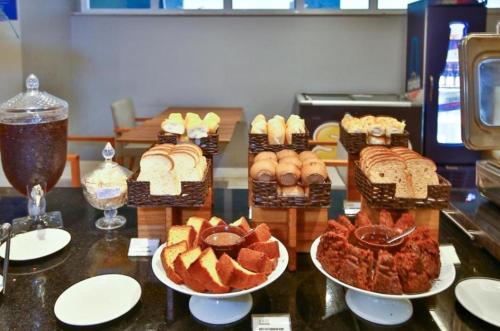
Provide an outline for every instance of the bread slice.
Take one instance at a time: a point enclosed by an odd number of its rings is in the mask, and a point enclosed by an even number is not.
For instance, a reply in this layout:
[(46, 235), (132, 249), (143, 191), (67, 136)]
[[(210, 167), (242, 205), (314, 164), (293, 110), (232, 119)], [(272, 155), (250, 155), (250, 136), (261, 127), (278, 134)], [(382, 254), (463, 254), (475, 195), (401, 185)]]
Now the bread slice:
[(199, 156), (203, 156), (203, 152), (201, 148), (197, 145), (192, 143), (181, 143), (177, 145), (175, 145), (175, 149), (179, 150), (180, 149), (186, 149), (190, 150), (194, 152)]
[(428, 185), (439, 185), (439, 179), (436, 172), (436, 167), (435, 163), (431, 160), (423, 157), (418, 158), (410, 159), (406, 160), (407, 168), (411, 176), (414, 189), (414, 197), (417, 198), (424, 199), (428, 197)]
[(196, 233), (192, 226), (186, 225), (176, 225), (171, 227), (168, 231), (167, 240), (167, 246), (173, 245), (183, 241), (186, 241), (188, 248), (194, 247), (192, 246), (196, 238)]
[(226, 223), (222, 219), (215, 216), (212, 216), (208, 222), (213, 227), (221, 225), (226, 225)]
[(181, 284), (183, 281), (181, 276), (175, 272), (174, 262), (178, 255), (184, 252), (188, 249), (188, 245), (186, 241), (182, 241), (178, 243), (170, 246), (164, 247), (161, 254), (161, 261), (164, 268), (169, 279), (173, 281), (174, 283)]
[(185, 169), (190, 169), (195, 168), (198, 162), (198, 157), (196, 153), (192, 151), (185, 150), (179, 149), (175, 149), (171, 152), (170, 156), (174, 162), (174, 167), (177, 171), (181, 171)]
[(261, 252), (267, 255), (268, 258), (272, 259), (276, 258), (280, 256), (279, 249), (278, 241), (274, 240), (269, 240), (271, 241), (261, 242), (256, 242), (248, 246), (247, 248), (253, 250)]
[(406, 164), (403, 160), (389, 159), (380, 159), (373, 162), (367, 171), (367, 177), (374, 183), (395, 183), (396, 187), (395, 193), (395, 197), (400, 198), (411, 198), (414, 196), (413, 191), (413, 187), (410, 176), (406, 168)]
[(264, 223), (260, 223), (254, 230), (247, 234), (246, 239), (247, 246), (257, 242), (265, 242), (271, 239), (271, 233), (269, 227)]
[(220, 258), (217, 264), (216, 269), (222, 282), (228, 286), (241, 290), (252, 288), (266, 281), (268, 277), (263, 273), (255, 273), (248, 270), (242, 267), (239, 263), (234, 260), (228, 255), (224, 253)]
[(205, 287), (202, 282), (200, 282), (190, 275), (188, 271), (190, 267), (200, 256), (202, 252), (201, 247), (195, 247), (178, 255), (173, 264), (174, 266), (174, 270), (182, 279), (185, 284), (190, 288), (195, 291), (200, 292), (205, 292)]
[(198, 259), (189, 267), (188, 271), (190, 276), (191, 276), (203, 284), (208, 291), (214, 293), (226, 293), (230, 291), (230, 287), (224, 284), (220, 278), (216, 268), (218, 260), (212, 248), (208, 247), (203, 251)]
[(240, 217), (240, 218), (229, 225), (234, 226), (241, 228), (245, 233), (248, 233), (251, 229), (251, 228), (248, 222), (245, 217)]
[(189, 218), (186, 224), (187, 225), (192, 226), (194, 230), (196, 233), (196, 237), (194, 241), (194, 246), (198, 246), (200, 243), (200, 239), (201, 233), (205, 230), (211, 227), (207, 220), (203, 218), (193, 216)]
[(238, 263), (245, 268), (251, 271), (258, 273), (263, 273), (267, 275), (271, 273), (274, 269), (275, 265), (268, 257), (265, 253), (253, 250), (246, 248), (242, 248), (239, 253), (237, 259)]

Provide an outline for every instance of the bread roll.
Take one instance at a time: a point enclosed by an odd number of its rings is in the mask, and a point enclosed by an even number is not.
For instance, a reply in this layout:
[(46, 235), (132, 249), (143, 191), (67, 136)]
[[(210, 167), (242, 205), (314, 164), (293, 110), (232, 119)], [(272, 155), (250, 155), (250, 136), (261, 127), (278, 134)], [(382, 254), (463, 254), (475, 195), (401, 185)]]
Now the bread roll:
[(165, 132), (182, 135), (185, 131), (185, 127), (184, 120), (181, 114), (179, 113), (172, 113), (170, 114), (169, 114), (168, 118), (163, 121), (161, 125), (161, 127)]
[(299, 168), (294, 165), (295, 164), (287, 163), (279, 163), (276, 169), (276, 176), (279, 183), (284, 186), (291, 186), (296, 185), (296, 184), (300, 178), (301, 173)]
[(268, 132), (267, 122), (264, 119), (263, 121), (259, 121), (252, 124), (251, 131), (252, 134), (267, 134)]
[(276, 115), (271, 118), (279, 121), (284, 125), (286, 126), (285, 118), (283, 116), (279, 115)]
[(317, 154), (311, 151), (304, 151), (299, 154), (299, 159), (303, 162), (308, 159), (318, 159), (318, 158)]
[(212, 133), (216, 133), (219, 126), (221, 120), (219, 116), (216, 114), (212, 112), (210, 112), (206, 114), (203, 120), (204, 125), (208, 128), (208, 132), (214, 134)]
[(298, 159), (298, 153), (293, 150), (289, 149), (285, 149), (276, 153), (276, 155), (278, 159), (279, 160), (283, 158), (290, 157), (297, 157)]
[(306, 159), (303, 163), (302, 161), (302, 167), (304, 167), (312, 165), (318, 164), (322, 166), (326, 167), (323, 161), (319, 159), (315, 159), (311, 158), (310, 159)]
[(276, 164), (274, 161), (268, 160), (264, 160), (256, 162), (251, 166), (250, 173), (251, 178), (252, 178), (259, 181), (271, 181), (275, 179), (276, 175)]
[(257, 162), (263, 160), (271, 160), (276, 162), (277, 160), (277, 155), (273, 152), (268, 151), (264, 151), (257, 154), (254, 159), (254, 162)]
[(324, 164), (318, 163), (313, 163), (311, 164), (303, 165), (302, 170), (302, 181), (303, 185), (318, 184), (324, 183), (324, 182), (328, 176), (326, 168)]
[(185, 122), (185, 126), (187, 131), (187, 136), (192, 139), (197, 139), (205, 137), (209, 136), (208, 135), (208, 128), (204, 122), (203, 122), (198, 114), (190, 112), (186, 114)]
[(299, 121), (301, 121), (302, 120), (300, 116), (293, 114), (291, 115), (290, 115), (286, 123), (287, 126), (291, 124), (292, 123)]
[(252, 120), (251, 125), (252, 125), (257, 122), (263, 121), (266, 122), (266, 119), (264, 115), (263, 114), (259, 114)]
[(304, 197), (305, 195), (304, 189), (300, 186), (296, 185), (294, 186), (286, 186), (281, 188), (281, 196), (286, 197)]
[(301, 134), (305, 133), (305, 123), (303, 119), (298, 118), (292, 119), (293, 114), (288, 121), (287, 123), (286, 130), (286, 141), (288, 144), (292, 144), (293, 136), (293, 134)]
[(285, 142), (285, 127), (284, 120), (275, 117), (268, 121), (268, 141), (270, 145), (277, 145), (284, 144)]
[(286, 157), (279, 160), (279, 163), (289, 163), (293, 164), (300, 169), (302, 166), (302, 162), (298, 159), (300, 158), (296, 157), (290, 156), (292, 157)]

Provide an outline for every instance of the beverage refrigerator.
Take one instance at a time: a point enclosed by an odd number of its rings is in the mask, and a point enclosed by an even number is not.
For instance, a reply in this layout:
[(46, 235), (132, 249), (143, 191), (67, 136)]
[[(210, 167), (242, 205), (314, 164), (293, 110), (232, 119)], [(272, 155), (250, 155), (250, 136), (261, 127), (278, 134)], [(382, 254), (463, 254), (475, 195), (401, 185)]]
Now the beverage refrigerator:
[(407, 36), (406, 92), (423, 89), (424, 136), (423, 143), (424, 155), (434, 160), (438, 166), (438, 172), (446, 178), (450, 180), (455, 187), (473, 187), (475, 183), (475, 162), (479, 157), (478, 152), (467, 150), (462, 143), (461, 132), (460, 101), (460, 70), (458, 60), (458, 47), (463, 37), (469, 33), (485, 31), (486, 19), (486, 10), (485, 3), (481, 1), (424, 1), (415, 2), (408, 5)]

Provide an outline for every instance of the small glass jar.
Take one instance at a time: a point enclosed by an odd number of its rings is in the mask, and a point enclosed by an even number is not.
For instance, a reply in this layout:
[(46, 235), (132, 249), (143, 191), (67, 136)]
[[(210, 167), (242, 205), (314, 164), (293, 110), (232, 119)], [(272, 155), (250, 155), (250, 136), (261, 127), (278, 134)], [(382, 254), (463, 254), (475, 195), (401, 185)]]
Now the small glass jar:
[(95, 224), (97, 228), (104, 230), (112, 230), (123, 226), (126, 222), (126, 218), (117, 214), (117, 209), (123, 206), (127, 200), (127, 178), (131, 175), (131, 171), (123, 167), (112, 161), (115, 152), (110, 143), (107, 143), (102, 152), (105, 161), (99, 164), (97, 168), (82, 178), (82, 182), (83, 192), (87, 202), (95, 208), (104, 211), (104, 217), (99, 218)]

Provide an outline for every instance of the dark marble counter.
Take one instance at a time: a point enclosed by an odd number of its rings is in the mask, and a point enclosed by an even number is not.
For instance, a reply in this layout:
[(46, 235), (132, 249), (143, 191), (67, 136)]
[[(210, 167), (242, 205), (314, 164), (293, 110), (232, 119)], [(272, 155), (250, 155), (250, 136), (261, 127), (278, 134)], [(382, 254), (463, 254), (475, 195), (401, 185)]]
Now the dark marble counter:
[[(103, 329), (118, 330), (204, 330), (212, 328), (198, 322), (191, 317), (188, 307), (189, 297), (170, 290), (156, 279), (152, 272), (149, 258), (129, 258), (127, 254), (129, 239), (137, 235), (136, 228), (135, 209), (123, 208), (119, 212), (128, 219), (126, 227), (111, 233), (106, 233), (95, 228), (94, 221), (102, 214), (85, 203), (80, 189), (54, 189), (48, 196), (48, 210), (58, 210), (62, 212), (66, 229), (72, 234), (72, 241), (64, 250), (50, 257), (31, 263), (11, 265), (8, 283), (8, 293), (4, 296), (0, 294), (0, 330), (58, 330), (71, 328), (57, 321), (53, 309), (56, 299), (69, 286), (88, 277), (109, 273), (119, 273), (131, 276), (138, 280), (142, 288), (142, 297), (138, 305), (126, 315), (112, 322), (99, 326)], [(286, 271), (275, 283), (253, 294), (254, 304), (252, 313), (290, 313), (294, 330), (375, 330), (383, 328), (359, 319), (345, 307), (344, 290), (339, 286), (329, 281), (316, 270), (307, 254), (299, 254), (297, 271), (293, 273)], [(456, 301), (453, 286), (446, 291), (434, 297), (413, 301), (414, 313), (410, 321), (394, 329), (401, 330), (440, 330), (439, 324), (450, 330), (486, 330), (494, 328), (470, 314)], [(500, 278), (500, 264), (485, 251), (477, 247), (444, 217), (441, 222), (441, 242), (453, 243), (462, 262), (457, 268), (456, 282), (466, 277), (477, 276)], [(216, 190), (215, 214), (231, 221), (248, 213), (247, 192), (243, 190)], [(9, 189), (0, 189), (0, 220), (8, 220), (25, 214), (25, 200)], [(330, 216), (334, 217), (342, 211), (341, 207), (345, 194), (335, 190)], [(251, 318), (247, 318), (225, 329), (231, 330), (251, 330)]]

